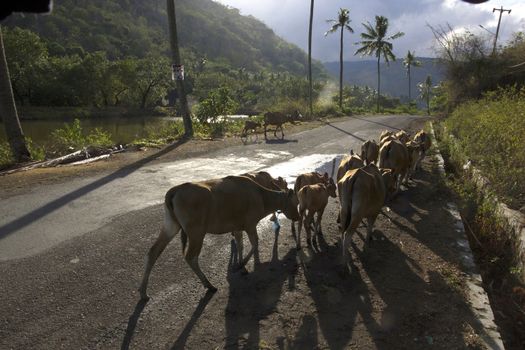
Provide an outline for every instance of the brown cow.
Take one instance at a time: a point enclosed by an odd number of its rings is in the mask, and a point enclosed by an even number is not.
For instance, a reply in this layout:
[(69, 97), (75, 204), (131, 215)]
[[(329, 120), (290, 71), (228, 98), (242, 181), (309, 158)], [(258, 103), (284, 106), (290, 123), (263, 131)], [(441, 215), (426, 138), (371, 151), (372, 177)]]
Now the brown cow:
[[(312, 185), (321, 183), (328, 187), (332, 184), (335, 185), (333, 179), (329, 177), (328, 173), (321, 174), (316, 172), (312, 172), (308, 173), (300, 174), (296, 179), (294, 186), (294, 191), (297, 195), (301, 188), (307, 185)], [(292, 233), (295, 233), (295, 228), (293, 220), (291, 226)]]
[[(313, 222), (314, 225), (315, 233), (321, 234), (321, 222), (323, 213), (328, 202), (328, 196), (336, 198), (336, 186), (332, 179), (329, 180), (332, 180), (328, 186), (323, 183), (303, 186), (297, 194), (299, 202), (299, 212), (300, 218), (298, 227), (297, 242), (297, 249), (301, 249), (301, 229), (304, 221), (304, 227), (307, 234), (307, 241), (308, 245), (311, 245), (311, 230), (310, 226)], [(314, 222), (314, 213), (317, 213), (317, 219), (315, 223)]]
[(369, 164), (373, 162), (377, 162), (378, 155), (379, 153), (379, 146), (376, 142), (375, 140), (366, 140), (361, 147), (361, 159), (367, 164)]
[(431, 145), (431, 139), (429, 135), (423, 130), (420, 130), (414, 137), (414, 141), (421, 144), (421, 153), (419, 158), (417, 162), (416, 168), (420, 169), (421, 167), (421, 163), (422, 159), (426, 156), (426, 152), (430, 149)]
[[(249, 178), (241, 176), (229, 176), (224, 178), (191, 183), (186, 183), (173, 187), (166, 193), (164, 206), (165, 210), (164, 223), (158, 238), (148, 253), (144, 275), (139, 291), (142, 299), (149, 299), (146, 292), (150, 273), (158, 257), (176, 234), (180, 232), (185, 259), (205, 287), (212, 291), (217, 290), (209, 281), (199, 267), (198, 258), (206, 233), (219, 234), (234, 231), (246, 231), (252, 244), (255, 261), (258, 262), (258, 248), (257, 223), (264, 217), (277, 210), (282, 210), (287, 217), (293, 220), (299, 220), (297, 209), (297, 197), (293, 191), (272, 191), (261, 186)], [(238, 262), (242, 262), (241, 256)]]
[(281, 131), (281, 139), (285, 139), (284, 138), (283, 124), (287, 122), (294, 123), (302, 119), (302, 115), (297, 110), (292, 113), (293, 114), (287, 115), (281, 112), (266, 112), (264, 115), (264, 124), (263, 122), (265, 140), (267, 140), (267, 127), (270, 125), (275, 125), (274, 137), (277, 137), (276, 133), (279, 128)]
[(261, 123), (256, 121), (250, 120), (246, 120), (244, 123), (244, 127), (241, 133), (241, 138), (247, 138), (248, 136), (248, 132), (250, 132), (250, 131), (256, 135), (256, 140), (258, 137), (256, 132), (257, 128), (261, 128)]
[(384, 181), (382, 174), (375, 164), (370, 164), (362, 168), (350, 170), (344, 175), (338, 183), (338, 187), (340, 202), (341, 231), (342, 237), (343, 260), (346, 265), (347, 259), (347, 253), (351, 240), (352, 234), (365, 217), (367, 220), (367, 233), (365, 243), (369, 245), (374, 223), (385, 201), (387, 194)]
[(348, 170), (355, 169), (365, 166), (362, 158), (354, 153), (352, 149), (349, 155), (345, 155), (342, 159), (339, 165), (337, 175), (337, 182), (341, 179)]
[(409, 158), (406, 146), (398, 140), (387, 141), (380, 149), (379, 160), (379, 167), (391, 169), (396, 183), (396, 192), (398, 192), (403, 181), (406, 183), (409, 167)]
[(406, 144), (410, 139), (410, 137), (408, 133), (404, 130), (399, 130), (395, 135), (395, 137), (403, 143)]

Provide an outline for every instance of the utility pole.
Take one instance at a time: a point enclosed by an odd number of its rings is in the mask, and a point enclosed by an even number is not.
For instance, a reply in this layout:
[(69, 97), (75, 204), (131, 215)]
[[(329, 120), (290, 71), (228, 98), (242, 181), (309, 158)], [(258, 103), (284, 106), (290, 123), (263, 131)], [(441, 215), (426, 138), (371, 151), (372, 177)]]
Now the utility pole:
[(511, 13), (511, 9), (503, 9), (503, 7), (502, 5), (499, 9), (495, 8), (493, 8), (493, 14), (495, 11), (499, 11), (499, 18), (493, 46), (493, 50), (492, 54), (495, 55), (497, 42), (500, 26), (502, 16), (503, 12), (508, 12), (509, 14)]
[[(167, 10), (169, 26), (169, 33), (172, 56), (172, 64), (182, 69), (182, 64), (179, 49), (175, 10), (175, 0), (167, 0)], [(184, 137), (189, 138), (193, 137), (193, 128), (191, 118), (191, 114), (188, 105), (186, 94), (184, 87), (183, 73), (176, 78), (177, 93), (183, 118), (184, 129), (185, 129)]]

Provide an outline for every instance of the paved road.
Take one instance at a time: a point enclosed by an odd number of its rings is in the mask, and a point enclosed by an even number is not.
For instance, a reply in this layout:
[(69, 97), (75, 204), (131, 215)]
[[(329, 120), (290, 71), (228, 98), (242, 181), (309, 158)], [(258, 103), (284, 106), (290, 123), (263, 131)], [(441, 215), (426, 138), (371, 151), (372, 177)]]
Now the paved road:
[(37, 188), (0, 202), (0, 292), (3, 297), (0, 306), (0, 348), (29, 349), (165, 349), (266, 348), (292, 349), (299, 348), (362, 349), (420, 348), (434, 344), (436, 348), (459, 349), (474, 345), (482, 332), (458, 286), (461, 274), (457, 267), (461, 263), (452, 249), (456, 234), (451, 216), (441, 209), (443, 192), (433, 187), (433, 174), (425, 172), (378, 221), (375, 246), (368, 252), (357, 242), (351, 250), (355, 265), (350, 276), (341, 273), (336, 223), (337, 201), (330, 201), (323, 223), (324, 239), (320, 238), (316, 250), (297, 251), (286, 220), (279, 235), (275, 235), (268, 221), (263, 219), (259, 226), (262, 265), (247, 264), (247, 273), (231, 270), (234, 247), (227, 235), (207, 237), (201, 256), (201, 267), (220, 291), (208, 295), (182, 259), (179, 242), (173, 241), (160, 258), (151, 276), (149, 292), (153, 299), (146, 303), (138, 302), (137, 287), (142, 274), (144, 256), (157, 235), (162, 215), (161, 199), (170, 186), (183, 182), (264, 169), (292, 180), (299, 173), (316, 169), (330, 171), (332, 158), (357, 148), (363, 140), (378, 137), (380, 130), (403, 128), (424, 119), (416, 116), (384, 116), (367, 118), (359, 117), (290, 136), (283, 142), (260, 143), (221, 150), (202, 157), (167, 163), (126, 167), (116, 172)]
[(142, 209), (160, 203), (166, 190), (177, 184), (270, 168), (270, 172), (292, 178), (303, 170), (310, 171), (329, 161), (329, 156), (346, 153), (352, 148), (358, 150), (362, 141), (372, 137), (377, 138), (379, 130), (404, 128), (420, 117), (408, 116), (384, 116), (369, 118), (355, 117), (346, 122), (333, 124), (317, 129), (300, 133), (282, 142), (278, 142), (267, 144), (259, 143), (220, 150), (205, 157), (194, 158), (165, 164), (147, 165), (138, 168), (128, 167), (114, 173), (31, 189), (28, 193), (0, 202), (0, 261), (29, 256), (38, 253), (69, 239), (92, 231), (106, 224), (115, 216)]

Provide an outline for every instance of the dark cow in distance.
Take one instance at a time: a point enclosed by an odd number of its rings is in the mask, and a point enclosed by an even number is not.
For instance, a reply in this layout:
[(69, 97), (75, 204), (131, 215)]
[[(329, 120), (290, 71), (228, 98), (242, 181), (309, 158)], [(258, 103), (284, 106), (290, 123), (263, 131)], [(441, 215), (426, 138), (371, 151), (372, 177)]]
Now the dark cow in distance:
[(302, 116), (299, 111), (295, 110), (292, 114), (287, 114), (280, 112), (266, 112), (264, 115), (264, 124), (263, 122), (265, 140), (267, 140), (267, 129), (269, 125), (275, 125), (274, 136), (277, 137), (276, 133), (279, 128), (281, 131), (281, 139), (284, 139), (283, 124), (288, 122), (293, 123), (302, 119)]

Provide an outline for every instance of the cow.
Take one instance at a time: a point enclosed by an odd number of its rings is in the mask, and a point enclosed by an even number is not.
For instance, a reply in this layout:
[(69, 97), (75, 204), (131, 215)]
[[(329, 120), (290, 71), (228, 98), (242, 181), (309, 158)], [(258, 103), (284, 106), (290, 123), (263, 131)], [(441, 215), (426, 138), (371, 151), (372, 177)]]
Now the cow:
[(403, 143), (406, 144), (410, 139), (410, 137), (408, 133), (404, 130), (399, 130), (395, 135), (395, 137)]
[(283, 124), (287, 122), (294, 123), (302, 119), (302, 116), (299, 111), (295, 110), (292, 114), (288, 115), (281, 112), (266, 112), (264, 115), (264, 124), (263, 122), (265, 140), (267, 140), (267, 129), (269, 125), (274, 125), (275, 127), (274, 133), (274, 137), (277, 137), (276, 133), (279, 128), (281, 131), (281, 139), (285, 139), (284, 138)]
[(421, 145), (421, 151), (420, 156), (417, 162), (416, 168), (419, 169), (421, 168), (421, 162), (424, 158), (426, 156), (426, 152), (430, 149), (431, 145), (431, 141), (430, 137), (424, 130), (420, 130), (414, 137), (413, 139), (416, 143), (420, 143)]
[[(293, 220), (299, 220), (297, 209), (298, 202), (297, 197), (293, 190), (283, 191), (274, 191), (261, 186), (248, 177), (240, 176), (228, 176), (224, 178), (183, 184), (174, 187), (167, 191), (164, 202), (164, 222), (157, 240), (150, 249), (147, 256), (144, 275), (139, 290), (142, 300), (148, 300), (147, 285), (151, 271), (158, 257), (176, 234), (180, 232), (183, 254), (187, 263), (199, 278), (204, 287), (213, 292), (217, 290), (210, 282), (199, 267), (198, 258), (206, 233), (219, 234), (234, 231), (246, 231), (250, 239), (255, 260), (258, 264), (258, 248), (257, 223), (264, 217), (277, 210), (281, 210), (289, 218)], [(238, 263), (242, 262), (241, 256)]]
[(388, 141), (380, 148), (379, 161), (378, 167), (391, 169), (396, 183), (396, 194), (400, 189), (403, 180), (406, 184), (409, 167), (409, 158), (407, 148), (403, 143), (396, 139), (394, 140)]
[(248, 132), (252, 131), (256, 136), (256, 140), (257, 138), (257, 134), (256, 131), (258, 130), (256, 129), (261, 127), (261, 123), (256, 121), (250, 120), (246, 120), (244, 123), (244, 127), (241, 133), (241, 138), (247, 138), (248, 136)]
[(367, 164), (369, 164), (373, 162), (377, 162), (377, 160), (379, 153), (379, 146), (376, 142), (375, 140), (366, 140), (361, 147), (361, 153), (360, 158)]
[[(324, 211), (328, 202), (328, 197), (336, 198), (336, 187), (332, 179), (332, 181), (327, 185), (323, 183), (303, 186), (297, 194), (299, 203), (299, 214), (300, 218), (298, 227), (297, 242), (297, 249), (301, 249), (301, 229), (304, 222), (304, 227), (307, 234), (307, 241), (308, 245), (311, 245), (311, 230), (310, 225), (314, 223), (315, 234), (321, 234), (321, 222)], [(317, 219), (315, 223), (313, 222), (315, 213), (317, 213)]]
[(341, 179), (348, 170), (355, 169), (365, 166), (362, 158), (358, 155), (354, 154), (353, 150), (351, 150), (349, 155), (345, 155), (342, 159), (339, 165), (336, 180), (337, 178), (337, 182)]
[(375, 164), (370, 164), (362, 168), (349, 170), (338, 182), (338, 192), (340, 204), (341, 231), (343, 260), (346, 265), (348, 250), (351, 240), (351, 236), (363, 219), (367, 218), (367, 233), (365, 243), (368, 246), (370, 242), (373, 226), (378, 215), (385, 202), (387, 194), (384, 177), (390, 173), (389, 171), (381, 172)]

